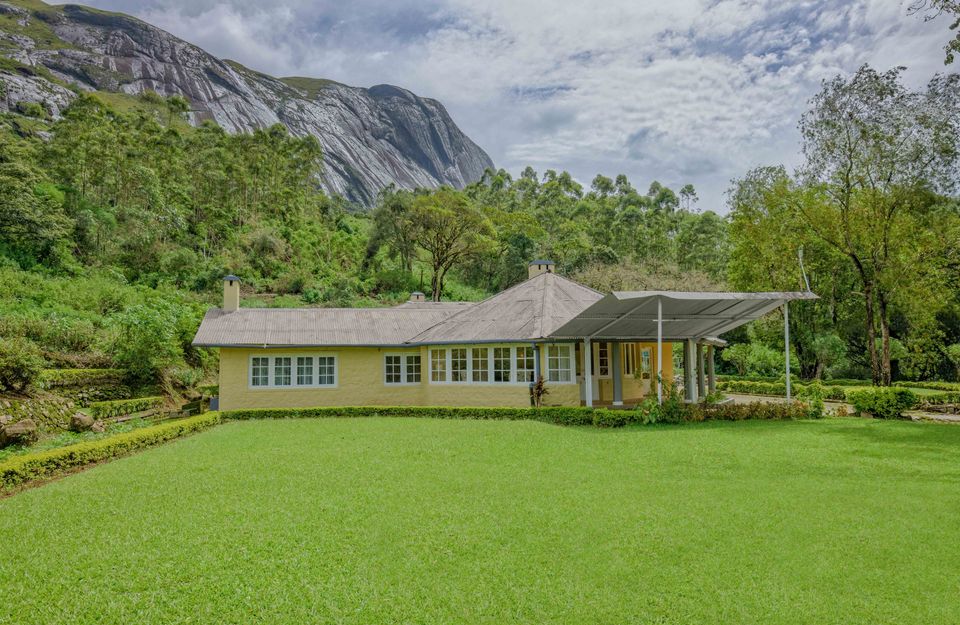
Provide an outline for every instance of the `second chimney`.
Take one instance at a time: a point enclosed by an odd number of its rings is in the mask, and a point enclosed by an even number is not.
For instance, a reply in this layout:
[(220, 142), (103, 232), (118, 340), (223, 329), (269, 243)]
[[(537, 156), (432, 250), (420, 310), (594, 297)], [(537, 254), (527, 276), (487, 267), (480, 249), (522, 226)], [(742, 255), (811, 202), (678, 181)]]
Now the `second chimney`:
[(555, 263), (550, 260), (533, 260), (528, 265), (528, 279), (538, 276), (545, 273), (554, 273)]
[(223, 278), (224, 287), (223, 290), (224, 294), (223, 311), (228, 312), (236, 311), (239, 307), (239, 290), (240, 279), (233, 275), (229, 275)]

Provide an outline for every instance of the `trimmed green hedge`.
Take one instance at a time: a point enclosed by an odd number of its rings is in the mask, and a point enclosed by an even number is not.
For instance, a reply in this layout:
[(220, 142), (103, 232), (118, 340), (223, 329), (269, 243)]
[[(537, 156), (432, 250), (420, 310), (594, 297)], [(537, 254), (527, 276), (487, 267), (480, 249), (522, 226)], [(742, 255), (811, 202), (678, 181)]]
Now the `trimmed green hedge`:
[(44, 388), (51, 388), (75, 386), (109, 384), (120, 384), (126, 375), (126, 371), (121, 369), (46, 369), (39, 375), (38, 384)]
[(960, 392), (960, 382), (929, 381), (927, 382), (911, 382), (900, 381), (894, 382), (894, 386), (899, 387), (910, 387), (951, 392)]
[(40, 452), (15, 456), (0, 464), (0, 489), (8, 489), (30, 481), (54, 476), (66, 470), (126, 454), (136, 450), (152, 446), (221, 423), (220, 413), (212, 412), (185, 419), (138, 429), (111, 437), (48, 450)]
[(867, 412), (877, 418), (892, 419), (901, 417), (903, 412), (917, 405), (917, 395), (908, 389), (896, 387), (879, 387), (874, 388), (854, 390), (848, 393), (847, 399), (859, 413)]
[(716, 405), (702, 404), (691, 404), (687, 406), (687, 421), (696, 422), (710, 420), (739, 421), (746, 420), (788, 420), (805, 419), (811, 417), (810, 409), (807, 404), (800, 402), (781, 403), (755, 402), (747, 404), (741, 404), (729, 403)]
[(224, 419), (298, 418), (325, 417), (421, 417), (453, 419), (508, 420), (533, 420), (563, 425), (572, 425), (606, 427), (619, 427), (635, 421), (632, 411), (597, 408), (573, 407), (514, 408), (508, 407), (432, 407), (410, 406), (359, 406), (337, 407), (325, 407), (278, 409), (235, 410), (222, 412)]
[(919, 403), (922, 405), (937, 405), (960, 404), (960, 391), (953, 392), (947, 392), (918, 396)]
[[(782, 382), (760, 382), (737, 380), (719, 381), (717, 385), (718, 390), (730, 392), (763, 395), (786, 396), (786, 384)], [(820, 391), (823, 399), (838, 400), (842, 401), (846, 399), (847, 389), (841, 386), (820, 386)], [(792, 390), (798, 398), (810, 396), (811, 390), (815, 385), (811, 384), (793, 383)]]
[(112, 401), (96, 402), (90, 404), (89, 409), (90, 415), (97, 419), (101, 419), (122, 416), (156, 408), (162, 406), (165, 400), (165, 397), (154, 396)]

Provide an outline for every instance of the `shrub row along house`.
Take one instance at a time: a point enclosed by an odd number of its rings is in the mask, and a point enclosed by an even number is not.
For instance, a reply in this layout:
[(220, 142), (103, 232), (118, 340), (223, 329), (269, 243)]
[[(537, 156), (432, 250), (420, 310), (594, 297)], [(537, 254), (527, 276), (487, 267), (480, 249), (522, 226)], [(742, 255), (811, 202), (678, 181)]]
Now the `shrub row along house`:
[(350, 308), (255, 309), (239, 307), (239, 278), (228, 275), (224, 280), (224, 306), (207, 312), (194, 340), (195, 346), (220, 348), (220, 409), (366, 405), (529, 406), (532, 384), (542, 376), (548, 391), (543, 405), (633, 405), (651, 393), (663, 392), (657, 381), (673, 379), (673, 342), (684, 341), (685, 390), (691, 401), (713, 388), (713, 346), (723, 343), (712, 337), (757, 318), (793, 299), (813, 299), (812, 293), (733, 293), (617, 292), (605, 295), (554, 273), (554, 263), (539, 259), (530, 263), (528, 279), (480, 303), (432, 302), (415, 292), (408, 302), (388, 309)]

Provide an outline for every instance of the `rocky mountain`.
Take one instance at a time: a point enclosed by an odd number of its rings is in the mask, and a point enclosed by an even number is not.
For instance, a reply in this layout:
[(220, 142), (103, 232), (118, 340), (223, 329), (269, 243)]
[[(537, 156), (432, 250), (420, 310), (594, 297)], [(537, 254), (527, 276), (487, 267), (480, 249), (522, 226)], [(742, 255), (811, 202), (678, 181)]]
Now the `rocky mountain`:
[(444, 184), (460, 187), (478, 179), (493, 164), (489, 156), (458, 128), (441, 103), (389, 84), (360, 89), (328, 80), (294, 77), (277, 79), (215, 56), (137, 18), (76, 5), (50, 6), (36, 0), (1, 0), (0, 9), (0, 109), (17, 110), (29, 102), (40, 102), (53, 117), (81, 91), (115, 92), (133, 96), (150, 90), (164, 96), (183, 95), (190, 101), (189, 121), (195, 125), (211, 119), (230, 132), (241, 132), (283, 123), (294, 135), (314, 135), (324, 148), (325, 169), (322, 184), (328, 191), (369, 206), (380, 189), (391, 183), (403, 188), (434, 187)]

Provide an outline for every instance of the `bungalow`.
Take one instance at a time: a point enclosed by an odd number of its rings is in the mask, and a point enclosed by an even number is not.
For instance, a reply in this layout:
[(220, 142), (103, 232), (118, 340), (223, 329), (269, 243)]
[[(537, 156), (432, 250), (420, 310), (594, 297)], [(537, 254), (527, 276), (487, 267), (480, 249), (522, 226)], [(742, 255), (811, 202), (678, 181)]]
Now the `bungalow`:
[(548, 390), (544, 405), (633, 405), (652, 392), (662, 393), (658, 380), (673, 379), (673, 342), (684, 341), (685, 389), (690, 401), (713, 389), (713, 352), (720, 339), (710, 338), (769, 312), (792, 299), (812, 299), (811, 293), (732, 293), (616, 292), (605, 295), (554, 273), (554, 263), (541, 260), (530, 262), (528, 279), (479, 303), (428, 302), (422, 293), (413, 293), (409, 301), (390, 308), (325, 308), (271, 309), (239, 308), (239, 278), (228, 275), (224, 280), (224, 306), (207, 312), (192, 344), (220, 349), (220, 409), (365, 405), (529, 406), (531, 385), (542, 375)]

